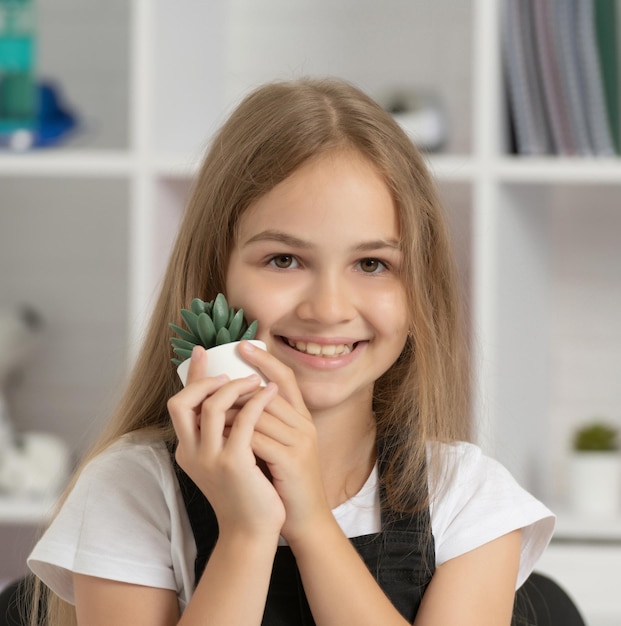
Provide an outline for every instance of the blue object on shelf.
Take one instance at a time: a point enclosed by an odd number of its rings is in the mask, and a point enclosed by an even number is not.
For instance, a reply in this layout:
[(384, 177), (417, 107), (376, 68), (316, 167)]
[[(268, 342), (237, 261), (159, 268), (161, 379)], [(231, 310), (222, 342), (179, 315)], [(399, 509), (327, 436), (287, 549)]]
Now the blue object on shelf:
[(76, 128), (77, 122), (75, 114), (66, 107), (59, 95), (59, 89), (51, 83), (43, 82), (38, 85), (36, 90), (38, 102), (37, 115), (31, 127), (13, 130), (9, 132), (0, 132), (0, 147), (8, 148), (18, 151), (22, 151), (32, 148), (48, 147), (58, 143), (71, 131)]

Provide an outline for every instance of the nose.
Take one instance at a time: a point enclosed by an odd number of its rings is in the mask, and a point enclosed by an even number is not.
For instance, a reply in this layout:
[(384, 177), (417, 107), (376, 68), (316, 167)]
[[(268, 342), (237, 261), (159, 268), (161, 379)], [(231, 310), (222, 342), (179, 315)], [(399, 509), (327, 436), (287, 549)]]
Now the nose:
[(323, 325), (339, 325), (350, 321), (355, 317), (356, 309), (354, 295), (350, 286), (344, 278), (333, 274), (323, 274), (317, 276), (306, 288), (297, 309), (297, 313), (300, 319), (317, 323)]

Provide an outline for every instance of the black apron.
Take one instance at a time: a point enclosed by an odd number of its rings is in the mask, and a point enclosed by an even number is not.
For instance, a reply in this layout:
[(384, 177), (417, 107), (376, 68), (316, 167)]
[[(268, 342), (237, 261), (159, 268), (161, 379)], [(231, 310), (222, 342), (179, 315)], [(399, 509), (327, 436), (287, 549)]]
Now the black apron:
[[(409, 623), (413, 622), (421, 602), (422, 597), (435, 569), (435, 551), (428, 508), (414, 514), (398, 515), (381, 504), (381, 532), (349, 539), (388, 598)], [(262, 622), (262, 626), (314, 626), (314, 621), (307, 601), (294, 555), (288, 546), (278, 546), (276, 553)], [(196, 543), (197, 553), (195, 564), (195, 587), (200, 578), (218, 537), (218, 527), (215, 514), (209, 502), (198, 488), (173, 460)], [(379, 469), (381, 486), (384, 466), (380, 455)], [(383, 490), (380, 486), (380, 502), (384, 503)]]

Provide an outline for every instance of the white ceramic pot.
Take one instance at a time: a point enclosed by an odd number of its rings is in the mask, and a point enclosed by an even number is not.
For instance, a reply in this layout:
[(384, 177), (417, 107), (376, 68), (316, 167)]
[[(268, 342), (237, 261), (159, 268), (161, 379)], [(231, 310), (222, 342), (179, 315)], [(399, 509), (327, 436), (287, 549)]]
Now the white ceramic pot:
[[(262, 379), (265, 385), (267, 382), (261, 373), (246, 362), (242, 358), (239, 354), (237, 348), (240, 342), (232, 342), (211, 348), (207, 352), (207, 375), (211, 377), (226, 374), (232, 379), (243, 378), (257, 373)], [(185, 386), (190, 362), (189, 358), (178, 365), (177, 372), (184, 386)], [(263, 341), (255, 340), (251, 340), (250, 342), (261, 349), (266, 350), (266, 345)]]
[(578, 514), (603, 517), (615, 516), (621, 513), (621, 454), (617, 452), (588, 452), (574, 452), (570, 458), (568, 482), (569, 494), (569, 503), (573, 511)]

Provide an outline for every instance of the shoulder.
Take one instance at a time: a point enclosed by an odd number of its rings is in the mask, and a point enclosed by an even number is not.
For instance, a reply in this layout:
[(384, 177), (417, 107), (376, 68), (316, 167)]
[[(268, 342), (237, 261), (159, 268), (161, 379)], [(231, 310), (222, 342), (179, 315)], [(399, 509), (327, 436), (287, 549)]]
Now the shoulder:
[(428, 455), (431, 467), (429, 481), (431, 502), (430, 507), (433, 534), (436, 545), (436, 562), (439, 564), (483, 545), (501, 536), (518, 529), (522, 531), (522, 549), (519, 584), (524, 580), (549, 542), (554, 528), (555, 517), (547, 507), (518, 484), (508, 470), (496, 460), (484, 454), (480, 448), (470, 443), (458, 442), (451, 444), (429, 444)]
[(116, 483), (121, 490), (125, 484), (129, 486), (137, 481), (168, 486), (174, 474), (170, 455), (164, 442), (149, 433), (135, 432), (123, 436), (93, 458), (84, 467), (76, 483), (98, 481), (121, 481)]
[(429, 443), (427, 449), (427, 453), (429, 468), (429, 483), (431, 499), (433, 504), (444, 507), (464, 501), (482, 494), (486, 490), (511, 489), (517, 484), (504, 466), (494, 459), (484, 454), (481, 448), (471, 443), (459, 441), (452, 443)]
[(177, 484), (169, 453), (163, 442), (143, 433), (132, 433), (124, 436), (91, 460), (84, 468), (67, 500), (66, 505), (80, 510), (83, 517), (95, 521), (103, 517), (111, 526), (134, 523), (150, 524), (152, 528), (167, 532), (165, 520), (170, 519), (169, 509), (175, 505)]
[(72, 600), (70, 572), (76, 572), (133, 583), (169, 588), (176, 588), (175, 580), (171, 576), (171, 536), (178, 534), (176, 527), (182, 522), (177, 483), (168, 451), (163, 443), (142, 434), (132, 434), (123, 437), (88, 462), (82, 471), (63, 505), (29, 558), (29, 567), (62, 597)]
[(429, 478), (430, 494), (437, 504), (444, 502), (459, 501), (482, 495), (489, 490), (496, 494), (505, 490), (512, 492), (521, 488), (507, 469), (498, 461), (484, 453), (480, 447), (471, 443), (461, 441), (450, 443), (430, 443), (427, 448), (430, 473)]

